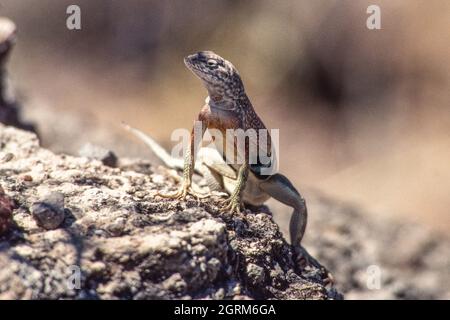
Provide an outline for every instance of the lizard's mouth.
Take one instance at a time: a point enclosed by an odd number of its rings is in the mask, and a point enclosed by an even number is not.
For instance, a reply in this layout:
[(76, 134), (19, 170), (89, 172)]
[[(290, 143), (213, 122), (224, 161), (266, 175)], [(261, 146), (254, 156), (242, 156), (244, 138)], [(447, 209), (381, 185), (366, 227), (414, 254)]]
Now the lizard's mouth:
[(203, 80), (207, 80), (205, 77), (204, 72), (201, 67), (197, 62), (196, 64), (196, 59), (195, 55), (191, 55), (184, 58), (184, 62), (187, 68), (192, 72), (198, 77)]
[(194, 61), (194, 56), (193, 58), (192, 55), (184, 58), (184, 62), (187, 68), (193, 72), (196, 73), (197, 70), (198, 72), (198, 67), (196, 67), (196, 65)]
[(185, 65), (189, 67), (191, 63), (191, 61), (190, 56), (188, 56), (184, 58), (184, 61)]
[(186, 66), (190, 69), (194, 68), (195, 64), (196, 56), (197, 55), (194, 54), (190, 55), (184, 58), (184, 62)]

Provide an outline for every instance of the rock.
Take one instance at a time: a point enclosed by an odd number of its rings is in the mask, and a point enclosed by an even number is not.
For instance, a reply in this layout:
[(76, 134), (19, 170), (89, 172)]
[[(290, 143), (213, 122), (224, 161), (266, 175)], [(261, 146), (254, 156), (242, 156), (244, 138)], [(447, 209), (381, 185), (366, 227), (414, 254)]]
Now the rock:
[(0, 123), (16, 126), (25, 130), (35, 131), (34, 126), (21, 120), (20, 112), (21, 109), (15, 98), (8, 81), (6, 66), (7, 61), (12, 48), (15, 42), (16, 36), (16, 26), (12, 21), (4, 17), (0, 17)]
[(0, 185), (0, 236), (10, 230), (10, 229), (12, 225), (12, 219), (13, 203), (11, 199), (6, 195), (2, 187)]
[(310, 215), (309, 226), (304, 244), (318, 260), (332, 270), (335, 278), (336, 287), (349, 299), (448, 299), (450, 295), (450, 240), (447, 235), (430, 230), (423, 226), (394, 219), (389, 219), (380, 215), (375, 216), (354, 207), (337, 203), (317, 193), (316, 197), (308, 198), (309, 211), (315, 213)]
[[(0, 141), (3, 145), (2, 153), (15, 153), (9, 162), (0, 163), (0, 182), (19, 206), (14, 210), (15, 232), (9, 233), (0, 245), (0, 298), (29, 298), (48, 299), (77, 298), (126, 299), (173, 298), (194, 299), (198, 298), (221, 299), (337, 299), (343, 297), (330, 285), (329, 274), (322, 266), (295, 264), (295, 255), (284, 239), (267, 208), (257, 208), (235, 215), (220, 212), (218, 205), (219, 197), (197, 200), (189, 197), (184, 201), (162, 199), (155, 196), (162, 186), (174, 190), (178, 187), (167, 169), (148, 167), (144, 173), (133, 171), (130, 166), (111, 168), (99, 162), (66, 155), (57, 155), (40, 147), (35, 134), (0, 125)], [(30, 211), (36, 216), (36, 209), (61, 216), (63, 206), (67, 217), (57, 230), (38, 229)], [(42, 198), (50, 191), (57, 195), (51, 200)], [(33, 176), (31, 183), (19, 178), (25, 175)]]
[(246, 270), (249, 281), (252, 285), (259, 285), (263, 283), (264, 283), (265, 279), (264, 268), (252, 263), (249, 263)]
[(8, 153), (6, 154), (2, 157), (1, 162), (7, 162), (13, 159), (14, 157), (15, 156), (11, 153)]
[(117, 165), (117, 156), (111, 151), (101, 147), (94, 145), (90, 143), (86, 143), (79, 151), (79, 156), (97, 160), (101, 161), (104, 165), (106, 165), (110, 167), (116, 167)]
[(32, 214), (38, 225), (45, 229), (50, 230), (58, 228), (63, 222), (65, 217), (64, 208), (64, 195), (59, 192), (52, 192), (41, 200), (32, 204), (31, 209)]
[(14, 23), (10, 20), (6, 18), (2, 17), (0, 17), (0, 62), (4, 62), (4, 56), (8, 54), (11, 47), (14, 43), (15, 41), (16, 31), (16, 27)]

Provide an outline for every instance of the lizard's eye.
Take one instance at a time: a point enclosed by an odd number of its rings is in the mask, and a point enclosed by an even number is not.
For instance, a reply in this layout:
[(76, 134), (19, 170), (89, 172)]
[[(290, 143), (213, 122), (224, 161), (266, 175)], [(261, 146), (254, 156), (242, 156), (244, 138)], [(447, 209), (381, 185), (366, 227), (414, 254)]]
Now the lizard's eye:
[(212, 59), (210, 59), (207, 61), (207, 65), (210, 67), (214, 67), (217, 66), (217, 61)]

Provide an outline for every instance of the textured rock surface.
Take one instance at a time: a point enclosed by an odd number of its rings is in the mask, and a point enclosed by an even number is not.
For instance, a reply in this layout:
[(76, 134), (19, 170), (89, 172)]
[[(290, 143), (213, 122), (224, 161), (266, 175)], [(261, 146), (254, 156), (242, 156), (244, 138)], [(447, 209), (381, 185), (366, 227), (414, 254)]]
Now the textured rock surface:
[(325, 197), (319, 196), (315, 198), (308, 198), (310, 213), (310, 223), (304, 245), (317, 259), (333, 272), (337, 288), (344, 293), (346, 299), (450, 299), (450, 239), (446, 235), (437, 233), (422, 226), (384, 217), (376, 217), (358, 208), (333, 201)]
[[(8, 233), (0, 238), (0, 298), (230, 298), (323, 299), (340, 297), (328, 280), (328, 274), (324, 269), (295, 262), (291, 249), (283, 239), (278, 227), (264, 208), (238, 215), (221, 214), (211, 199), (201, 202), (191, 199), (185, 202), (161, 200), (154, 195), (159, 190), (176, 187), (174, 180), (165, 168), (155, 169), (147, 163), (122, 160), (117, 169), (104, 166), (100, 161), (55, 154), (39, 147), (36, 135), (13, 128), (0, 125), (0, 159), (7, 154), (13, 154), (9, 161), (0, 163), (0, 183), (15, 203), (13, 217), (15, 224)], [(30, 211), (32, 205), (51, 192), (60, 192), (65, 198), (64, 222), (58, 229), (48, 231), (38, 226)]]
[[(450, 239), (448, 235), (439, 233), (420, 225), (367, 212), (363, 209), (331, 199), (315, 191), (308, 194), (309, 221), (307, 232), (303, 241), (304, 247), (326, 267), (333, 272), (336, 287), (343, 293), (346, 299), (450, 299)], [(275, 202), (269, 204), (276, 221), (280, 222), (282, 231), (286, 234), (288, 226), (286, 220), (290, 211)]]
[(12, 226), (12, 213), (14, 206), (13, 202), (5, 193), (2, 187), (0, 185), (0, 235), (1, 235), (9, 230)]

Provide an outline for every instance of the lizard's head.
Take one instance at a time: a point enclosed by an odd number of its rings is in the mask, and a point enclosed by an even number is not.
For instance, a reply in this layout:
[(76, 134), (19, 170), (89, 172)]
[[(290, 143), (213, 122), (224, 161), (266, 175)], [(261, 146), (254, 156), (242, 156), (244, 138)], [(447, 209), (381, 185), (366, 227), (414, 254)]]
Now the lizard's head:
[(203, 51), (190, 55), (184, 59), (186, 66), (197, 76), (202, 80), (208, 91), (211, 98), (219, 100), (225, 99), (228, 100), (232, 100), (244, 94), (244, 88), (238, 72), (234, 66), (228, 61), (211, 51)]

